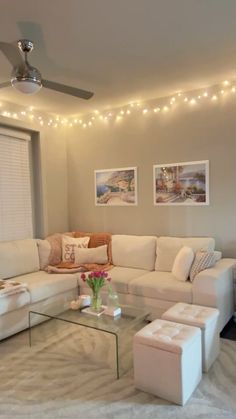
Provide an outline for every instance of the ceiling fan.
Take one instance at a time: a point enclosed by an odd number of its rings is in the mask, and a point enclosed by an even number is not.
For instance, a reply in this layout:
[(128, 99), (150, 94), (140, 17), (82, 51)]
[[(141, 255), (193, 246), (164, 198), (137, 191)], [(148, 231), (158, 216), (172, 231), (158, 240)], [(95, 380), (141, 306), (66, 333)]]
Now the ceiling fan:
[[(89, 99), (93, 96), (92, 92), (87, 91), (66, 85), (43, 79), (38, 69), (30, 65), (27, 58), (27, 54), (33, 50), (34, 46), (32, 41), (25, 39), (18, 40), (18, 49), (15, 45), (3, 42), (0, 42), (0, 49), (13, 66), (11, 77), (11, 81), (0, 84), (0, 88), (12, 86), (23, 93), (30, 94), (38, 92), (42, 87), (60, 92), (61, 93), (68, 94), (83, 99)], [(24, 53), (24, 60), (20, 52)]]

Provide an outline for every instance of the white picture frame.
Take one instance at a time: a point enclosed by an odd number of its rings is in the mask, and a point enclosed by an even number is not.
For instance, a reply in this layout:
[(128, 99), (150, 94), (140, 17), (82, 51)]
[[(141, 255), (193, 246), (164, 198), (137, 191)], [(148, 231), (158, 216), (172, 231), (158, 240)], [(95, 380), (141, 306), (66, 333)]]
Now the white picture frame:
[(137, 206), (138, 202), (137, 195), (137, 167), (127, 167), (125, 168), (97, 170), (94, 171), (95, 195), (95, 206)]
[(200, 161), (196, 161), (166, 164), (153, 165), (153, 197), (155, 206), (202, 206), (209, 205), (209, 160), (204, 160)]

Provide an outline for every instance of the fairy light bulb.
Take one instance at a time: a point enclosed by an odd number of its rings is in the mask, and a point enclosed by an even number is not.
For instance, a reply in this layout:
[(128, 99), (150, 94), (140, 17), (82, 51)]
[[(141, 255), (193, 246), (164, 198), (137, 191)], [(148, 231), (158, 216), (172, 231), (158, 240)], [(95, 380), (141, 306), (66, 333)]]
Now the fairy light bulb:
[(211, 99), (213, 100), (211, 101), (215, 101), (219, 98), (215, 95), (213, 95)]
[(148, 109), (144, 108), (146, 109), (143, 109), (143, 114), (147, 114), (148, 113)]
[(156, 108), (154, 108), (154, 113), (159, 113), (160, 112), (160, 108), (158, 107)]

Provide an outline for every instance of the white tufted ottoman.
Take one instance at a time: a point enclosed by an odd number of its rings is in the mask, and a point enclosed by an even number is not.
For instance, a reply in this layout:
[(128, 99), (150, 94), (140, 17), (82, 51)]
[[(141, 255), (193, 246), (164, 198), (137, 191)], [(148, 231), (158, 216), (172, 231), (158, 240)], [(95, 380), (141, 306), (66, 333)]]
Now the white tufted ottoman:
[(201, 332), (199, 328), (157, 319), (139, 331), (134, 337), (134, 375), (135, 387), (144, 391), (149, 392), (159, 397), (181, 405), (185, 404), (200, 381), (202, 376), (201, 359)]
[(183, 303), (178, 303), (169, 309), (162, 315), (162, 319), (184, 324), (195, 326), (200, 328), (202, 333), (202, 368), (204, 372), (208, 371), (210, 367), (217, 357), (219, 353), (219, 337), (218, 324), (219, 310), (214, 308), (200, 306)]

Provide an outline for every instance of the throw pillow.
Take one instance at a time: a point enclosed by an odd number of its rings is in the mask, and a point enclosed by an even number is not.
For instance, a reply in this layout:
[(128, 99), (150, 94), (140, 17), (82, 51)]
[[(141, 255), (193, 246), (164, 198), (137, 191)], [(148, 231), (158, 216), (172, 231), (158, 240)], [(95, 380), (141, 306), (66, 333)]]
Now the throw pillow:
[(175, 258), (174, 263), (172, 268), (172, 272), (173, 274), (178, 280), (185, 281), (188, 279), (189, 274), (194, 258), (194, 253), (191, 247), (183, 246), (179, 251)]
[(191, 268), (190, 275), (190, 280), (192, 283), (194, 279), (197, 274), (203, 270), (211, 267), (215, 265), (216, 261), (216, 257), (215, 252), (200, 251), (196, 253), (195, 258), (193, 264)]
[(73, 237), (73, 232), (67, 232), (63, 234), (61, 233), (56, 233), (46, 237), (46, 240), (49, 242), (51, 249), (48, 261), (47, 260), (47, 265), (56, 265), (62, 261), (62, 237), (66, 235), (66, 236)]
[(101, 246), (107, 244), (108, 248), (107, 247), (108, 259), (109, 264), (112, 264), (112, 260), (111, 243), (111, 237), (112, 237), (110, 233), (92, 233), (77, 231), (74, 233), (74, 237), (78, 238), (87, 236), (90, 237), (89, 245), (88, 246), (89, 248), (93, 248)]
[(75, 249), (78, 248), (87, 248), (90, 239), (89, 237), (75, 238), (66, 236), (62, 236), (62, 261), (65, 262), (75, 262)]
[(108, 261), (107, 249), (107, 245), (103, 245), (95, 248), (75, 248), (75, 263), (80, 264), (94, 263), (99, 264), (106, 264)]

